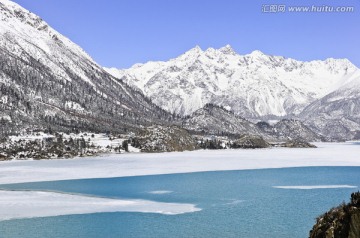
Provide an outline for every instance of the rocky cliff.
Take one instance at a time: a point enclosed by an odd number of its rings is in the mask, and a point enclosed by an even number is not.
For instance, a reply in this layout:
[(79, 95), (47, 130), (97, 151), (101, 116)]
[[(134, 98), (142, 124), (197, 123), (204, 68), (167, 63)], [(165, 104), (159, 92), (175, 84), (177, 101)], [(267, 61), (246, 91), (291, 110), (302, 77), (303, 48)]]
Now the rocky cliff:
[(317, 218), (317, 221), (313, 228), (310, 232), (310, 238), (360, 238), (360, 192), (356, 192), (351, 194), (351, 199), (350, 203), (346, 204), (344, 203), (337, 207), (333, 208), (329, 211)]

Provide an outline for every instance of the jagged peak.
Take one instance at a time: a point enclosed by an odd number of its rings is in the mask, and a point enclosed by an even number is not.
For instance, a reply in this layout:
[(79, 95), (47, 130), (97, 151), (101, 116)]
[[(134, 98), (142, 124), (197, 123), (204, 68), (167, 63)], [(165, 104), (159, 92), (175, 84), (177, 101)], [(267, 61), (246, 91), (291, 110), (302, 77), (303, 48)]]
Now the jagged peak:
[(12, 1), (8, 0), (0, 0), (0, 4), (3, 5), (14, 7), (20, 7), (18, 4)]
[(207, 48), (205, 52), (208, 53), (212, 53), (216, 52), (216, 49), (212, 47), (209, 47), (208, 50)]
[(328, 64), (335, 65), (337, 65), (341, 67), (345, 67), (355, 69), (357, 68), (351, 61), (346, 58), (334, 59), (336, 58), (327, 58), (324, 62)]
[(203, 51), (199, 45), (196, 45), (196, 46), (188, 51), (186, 52), (189, 53), (191, 52), (192, 53), (199, 53), (203, 52)]
[(231, 47), (232, 46), (228, 44), (225, 46), (220, 48), (219, 51), (225, 54), (232, 54), (232, 55), (236, 54), (235, 50)]
[(194, 60), (198, 58), (203, 52), (203, 50), (199, 47), (201, 46), (197, 45), (195, 47), (189, 50), (179, 57), (179, 59), (186, 60)]
[[(91, 57), (80, 47), (48, 25), (42, 18), (26, 9), (20, 5), (16, 3), (9, 0), (0, 0), (0, 21), (3, 21), (7, 25), (21, 33), (27, 32), (29, 31), (28, 26), (38, 31), (48, 35), (53, 40), (57, 42), (65, 45), (74, 51), (84, 56), (88, 59), (93, 61)], [(8, 25), (10, 21), (12, 24)]]
[(47, 24), (38, 16), (25, 9), (18, 4), (14, 2), (7, 0), (0, 0), (0, 4), (2, 12), (2, 17), (12, 18), (16, 18), (22, 22), (26, 22), (30, 25), (37, 28), (40, 26), (42, 27)]

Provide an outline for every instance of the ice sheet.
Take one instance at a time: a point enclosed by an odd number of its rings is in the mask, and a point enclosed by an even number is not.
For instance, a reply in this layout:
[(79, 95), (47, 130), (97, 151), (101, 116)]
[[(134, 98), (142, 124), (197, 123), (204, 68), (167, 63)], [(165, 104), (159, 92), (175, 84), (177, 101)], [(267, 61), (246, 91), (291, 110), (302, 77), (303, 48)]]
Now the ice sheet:
[(147, 175), (180, 173), (184, 173), (204, 171), (216, 171), (273, 168), (298, 167), (311, 166), (360, 166), (360, 145), (353, 142), (346, 143), (317, 143), (318, 148), (301, 149), (285, 148), (280, 148), (245, 150), (241, 149), (235, 150), (205, 150), (189, 152), (157, 153), (153, 153), (145, 154), (141, 153), (131, 154), (121, 154), (93, 157), (70, 159), (56, 160), (26, 161), (8, 161), (0, 163), (0, 184), (63, 180), (91, 178), (102, 178)]
[(44, 217), (75, 214), (84, 214), (104, 212), (132, 212), (155, 213), (169, 215), (173, 215), (186, 213), (200, 211), (201, 209), (192, 204), (166, 203), (144, 200), (130, 200), (103, 198), (69, 194), (51, 192), (33, 191), (0, 191), (0, 221), (7, 220), (25, 218)]

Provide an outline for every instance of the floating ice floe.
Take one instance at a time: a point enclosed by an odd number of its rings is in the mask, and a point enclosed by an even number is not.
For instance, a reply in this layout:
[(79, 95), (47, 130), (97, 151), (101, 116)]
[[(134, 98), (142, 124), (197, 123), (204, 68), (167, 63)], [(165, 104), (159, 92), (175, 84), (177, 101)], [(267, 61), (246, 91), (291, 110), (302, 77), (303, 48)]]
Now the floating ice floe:
[(174, 215), (193, 212), (200, 211), (201, 209), (192, 204), (170, 203), (158, 202), (146, 200), (117, 199), (97, 197), (61, 193), (37, 191), (8, 191), (2, 190), (0, 193), (0, 221), (5, 220), (40, 217), (80, 214), (86, 214), (108, 212), (131, 212), (154, 213), (169, 215)]
[(317, 185), (307, 186), (301, 185), (303, 186), (273, 186), (273, 188), (286, 189), (298, 189), (302, 190), (319, 189), (331, 189), (348, 188), (357, 188), (357, 186), (347, 185)]

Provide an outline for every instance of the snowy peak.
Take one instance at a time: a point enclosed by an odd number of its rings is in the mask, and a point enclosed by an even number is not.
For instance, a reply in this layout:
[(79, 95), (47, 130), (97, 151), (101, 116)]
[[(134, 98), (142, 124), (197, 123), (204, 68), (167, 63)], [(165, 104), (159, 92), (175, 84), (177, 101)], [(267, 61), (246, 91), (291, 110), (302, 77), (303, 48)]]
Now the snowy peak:
[[(38, 16), (25, 9), (16, 3), (8, 0), (0, 0), (0, 13), (1, 11), (0, 19), (2, 27), (0, 29), (0, 33), (5, 33), (11, 31), (15, 32), (33, 43), (37, 44), (41, 44), (43, 46), (47, 45), (51, 41), (56, 44), (63, 44), (70, 49), (78, 54), (80, 54), (90, 60), (92, 60), (90, 56), (80, 47), (72, 42), (68, 39), (52, 28), (44, 21)], [(30, 34), (33, 30), (34, 29), (38, 30), (38, 35)], [(39, 42), (41, 41), (45, 41), (44, 37), (46, 38), (46, 42)], [(50, 39), (46, 37), (46, 36), (50, 36)], [(45, 49), (49, 49), (46, 46)]]
[(355, 70), (358, 69), (358, 68), (347, 59), (339, 59), (329, 58), (325, 60), (325, 62), (330, 70), (335, 72), (344, 71), (345, 71), (344, 73), (350, 72)]
[(236, 55), (236, 53), (234, 49), (228, 44), (227, 45), (219, 49), (219, 51), (223, 53), (224, 54)]
[(15, 3), (7, 0), (0, 0), (0, 10), (2, 14), (1, 17), (2, 20), (9, 21), (10, 18), (15, 18), (20, 21), (29, 25), (39, 30), (39, 31), (43, 30), (44, 31), (48, 30), (48, 26), (41, 18), (27, 10)]
[(266, 55), (262, 52), (258, 50), (255, 50), (249, 54), (246, 55), (246, 56), (254, 58), (256, 58), (269, 57)]
[(198, 45), (186, 52), (181, 56), (179, 57), (183, 57), (186, 60), (188, 60), (196, 58), (200, 56), (203, 52), (203, 51), (200, 47), (200, 45), (199, 47)]

